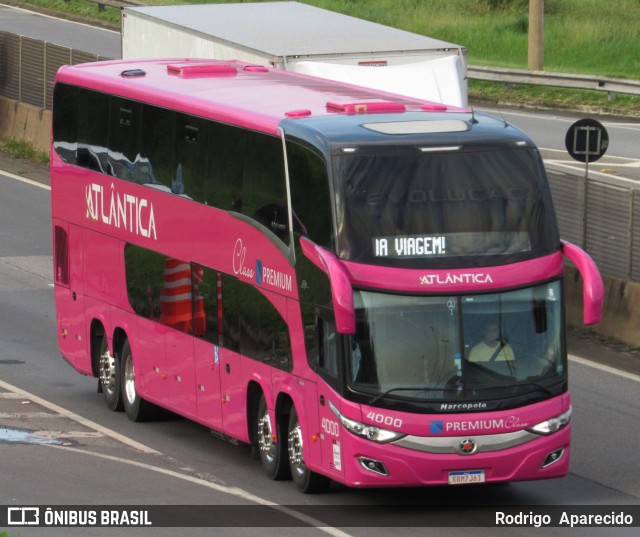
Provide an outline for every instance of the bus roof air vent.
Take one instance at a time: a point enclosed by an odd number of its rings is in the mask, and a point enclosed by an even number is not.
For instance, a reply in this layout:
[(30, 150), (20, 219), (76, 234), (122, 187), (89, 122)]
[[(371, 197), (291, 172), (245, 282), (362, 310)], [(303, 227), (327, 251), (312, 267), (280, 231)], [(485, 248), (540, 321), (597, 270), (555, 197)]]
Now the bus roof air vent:
[(426, 111), (434, 111), (432, 112), (441, 111), (447, 111), (448, 107), (447, 106), (443, 104), (433, 103), (428, 103), (420, 106), (420, 109)]
[(167, 69), (170, 74), (174, 74), (182, 77), (203, 76), (232, 76), (237, 74), (237, 69), (233, 66), (226, 63), (187, 63), (185, 64), (173, 64), (167, 65)]
[(387, 112), (402, 112), (406, 111), (406, 107), (400, 103), (385, 101), (377, 101), (375, 102), (343, 103), (329, 102), (326, 103), (326, 108), (332, 111), (343, 112), (349, 114), (361, 114)]
[(298, 110), (293, 110), (285, 112), (285, 116), (293, 118), (302, 117), (307, 117), (311, 115), (312, 114), (311, 110), (307, 109), (296, 109)]
[(259, 65), (246, 65), (243, 69), (244, 71), (251, 72), (255, 72), (264, 73), (269, 71), (270, 70), (266, 67)]

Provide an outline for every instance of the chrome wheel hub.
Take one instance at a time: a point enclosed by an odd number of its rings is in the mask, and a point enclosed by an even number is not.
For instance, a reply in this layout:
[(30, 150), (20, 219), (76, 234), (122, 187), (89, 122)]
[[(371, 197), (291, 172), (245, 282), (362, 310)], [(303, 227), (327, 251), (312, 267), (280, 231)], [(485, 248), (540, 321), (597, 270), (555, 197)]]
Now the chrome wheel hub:
[(128, 403), (132, 405), (136, 399), (135, 376), (134, 366), (131, 357), (125, 361), (126, 362), (123, 374), (124, 378), (124, 393)]
[(257, 433), (258, 437), (258, 443), (261, 454), (269, 461), (273, 460), (275, 456), (275, 445), (273, 440), (271, 424), (267, 410), (258, 421), (258, 429)]
[(103, 390), (109, 393), (114, 393), (116, 386), (116, 362), (114, 357), (108, 349), (100, 356), (99, 363), (99, 372), (101, 385)]
[(302, 449), (303, 445), (300, 425), (298, 423), (294, 428), (290, 430), (288, 438), (288, 452), (290, 464), (292, 471), (301, 476), (305, 473), (305, 468)]

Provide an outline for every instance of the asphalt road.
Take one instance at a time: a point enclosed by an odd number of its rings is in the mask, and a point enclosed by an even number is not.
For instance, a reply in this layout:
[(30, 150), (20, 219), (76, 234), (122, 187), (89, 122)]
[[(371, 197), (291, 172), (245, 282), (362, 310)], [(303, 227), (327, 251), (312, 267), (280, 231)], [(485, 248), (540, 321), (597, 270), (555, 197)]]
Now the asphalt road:
[(115, 31), (95, 27), (80, 23), (63, 20), (0, 4), (0, 31), (5, 31), (67, 47), (95, 54), (107, 58), (117, 58), (121, 57), (120, 33)]

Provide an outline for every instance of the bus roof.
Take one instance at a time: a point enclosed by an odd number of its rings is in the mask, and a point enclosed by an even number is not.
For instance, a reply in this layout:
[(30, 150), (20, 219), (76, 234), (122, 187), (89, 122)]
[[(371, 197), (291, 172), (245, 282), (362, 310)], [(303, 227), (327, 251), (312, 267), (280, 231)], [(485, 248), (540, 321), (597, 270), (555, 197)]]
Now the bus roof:
[(119, 60), (64, 66), (58, 72), (56, 81), (76, 85), (167, 108), (269, 133), (276, 133), (279, 123), (286, 118), (314, 117), (341, 114), (420, 112), (426, 113), (450, 111), (461, 112), (462, 109), (329, 80), (236, 61), (193, 59), (146, 59), (142, 60)]

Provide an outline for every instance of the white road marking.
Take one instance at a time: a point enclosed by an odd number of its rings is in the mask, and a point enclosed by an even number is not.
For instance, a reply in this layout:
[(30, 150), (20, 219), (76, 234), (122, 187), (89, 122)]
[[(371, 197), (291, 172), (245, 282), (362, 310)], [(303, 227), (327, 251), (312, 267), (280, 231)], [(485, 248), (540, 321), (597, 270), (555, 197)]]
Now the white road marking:
[(7, 396), (1, 393), (0, 396), (14, 398), (18, 397), (30, 400), (65, 417), (83, 425), (88, 428), (103, 434), (108, 437), (112, 438), (136, 450), (147, 454), (160, 455), (160, 452), (112, 430), (79, 415), (17, 387), (0, 380), (0, 388), (12, 393), (16, 396)]
[[(321, 521), (253, 494), (238, 487), (222, 485), (160, 467), (120, 457), (86, 451), (82, 449), (68, 446), (59, 446), (51, 444), (42, 444), (51, 447), (56, 447), (82, 454), (126, 464), (162, 474), (199, 485), (261, 505), (269, 506), (296, 519), (308, 524), (333, 537), (351, 537), (350, 535)], [(65, 417), (81, 424), (101, 434), (119, 441), (139, 451), (149, 454), (159, 455), (161, 453), (114, 431), (91, 421), (50, 402), (5, 382), (0, 379), (0, 388), (7, 390), (7, 394), (0, 394), (0, 397), (9, 398), (21, 398), (28, 399)], [(87, 438), (92, 433), (77, 433), (75, 437), (82, 435)], [(46, 437), (51, 436), (44, 431), (39, 434)], [(61, 434), (56, 436), (67, 436)]]
[(34, 186), (47, 190), (51, 190), (51, 186), (26, 178), (20, 176), (4, 170), (0, 170), (0, 174), (12, 179)]
[(255, 495), (240, 488), (236, 487), (219, 484), (164, 468), (136, 461), (114, 456), (99, 453), (89, 452), (82, 449), (72, 447), (53, 445), (42, 445), (67, 451), (71, 451), (76, 453), (95, 457), (133, 466), (158, 473), (195, 484), (257, 504), (270, 507), (285, 514), (310, 525), (323, 532), (336, 537), (351, 537), (350, 534), (346, 533), (339, 529), (328, 526), (324, 522), (296, 511), (295, 510)]
[(572, 355), (568, 355), (569, 360), (585, 366), (618, 376), (623, 378), (637, 382), (640, 382), (640, 375), (639, 375), (621, 370), (589, 360)]

